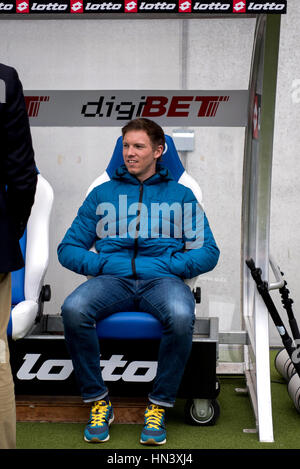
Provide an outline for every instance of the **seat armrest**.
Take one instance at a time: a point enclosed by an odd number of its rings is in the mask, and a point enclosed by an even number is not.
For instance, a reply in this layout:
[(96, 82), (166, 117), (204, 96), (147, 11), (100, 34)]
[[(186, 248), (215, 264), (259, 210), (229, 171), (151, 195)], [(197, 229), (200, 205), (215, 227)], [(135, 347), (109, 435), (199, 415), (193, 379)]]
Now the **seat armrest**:
[(11, 312), (12, 326), (12, 339), (15, 340), (20, 339), (26, 336), (34, 326), (36, 317), (38, 312), (38, 303), (34, 301), (30, 300), (26, 300), (19, 303), (13, 308)]
[(49, 231), (50, 219), (54, 197), (52, 188), (48, 182), (39, 174), (37, 187), (36, 191), (35, 200), (27, 226), (27, 232), (26, 255), (25, 263), (26, 267), (25, 272), (25, 299), (28, 300), (38, 301), (49, 261)]

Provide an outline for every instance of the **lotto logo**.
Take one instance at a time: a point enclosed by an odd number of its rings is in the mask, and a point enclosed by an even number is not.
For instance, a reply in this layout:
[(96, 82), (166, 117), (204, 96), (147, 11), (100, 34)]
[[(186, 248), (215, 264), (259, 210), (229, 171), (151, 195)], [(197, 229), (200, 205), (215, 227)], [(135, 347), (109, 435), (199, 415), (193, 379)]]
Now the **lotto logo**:
[(138, 9), (137, 1), (133, 0), (125, 0), (125, 12), (130, 13), (135, 13), (139, 10)]
[(237, 0), (233, 0), (233, 12), (236, 13), (246, 13), (246, 2), (244, 1)]
[(70, 3), (71, 9), (71, 13), (83, 13), (83, 3), (81, 1), (77, 0), (71, 0), (71, 5)]
[(16, 5), (16, 12), (19, 13), (29, 13), (29, 2), (25, 0), (17, 0)]
[(179, 12), (183, 12), (186, 13), (191, 12), (192, 5), (190, 1), (188, 0), (179, 0)]
[(14, 8), (14, 4), (10, 3), (6, 3), (0, 2), (0, 11), (2, 11), (2, 10), (7, 13), (8, 12), (14, 12), (12, 11)]
[[(24, 362), (21, 366), (16, 375), (18, 380), (57, 381), (63, 381), (69, 378), (73, 371), (72, 361), (69, 359), (51, 359), (45, 360), (40, 353), (31, 353), (24, 355)], [(155, 378), (157, 370), (157, 361), (134, 361), (130, 362), (123, 359), (124, 355), (112, 355), (108, 360), (100, 359), (100, 365), (102, 369), (102, 376), (105, 381), (117, 381), (122, 380), (125, 382), (151, 382)], [(141, 370), (144, 372), (142, 375)]]

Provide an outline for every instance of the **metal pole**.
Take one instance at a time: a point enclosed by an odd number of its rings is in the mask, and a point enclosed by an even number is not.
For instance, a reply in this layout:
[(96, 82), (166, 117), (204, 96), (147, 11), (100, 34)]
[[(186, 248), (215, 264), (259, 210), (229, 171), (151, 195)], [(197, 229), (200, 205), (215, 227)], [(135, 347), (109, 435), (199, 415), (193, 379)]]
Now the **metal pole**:
[[(180, 71), (181, 71), (180, 81), (181, 89), (186, 91), (187, 87), (187, 79), (188, 59), (187, 54), (188, 56), (188, 27), (189, 23), (187, 19), (183, 19), (181, 22), (180, 46), (180, 54), (179, 58), (181, 65)], [(179, 154), (183, 165), (186, 171), (188, 171), (188, 157), (187, 159), (188, 153), (185, 151), (180, 151)]]

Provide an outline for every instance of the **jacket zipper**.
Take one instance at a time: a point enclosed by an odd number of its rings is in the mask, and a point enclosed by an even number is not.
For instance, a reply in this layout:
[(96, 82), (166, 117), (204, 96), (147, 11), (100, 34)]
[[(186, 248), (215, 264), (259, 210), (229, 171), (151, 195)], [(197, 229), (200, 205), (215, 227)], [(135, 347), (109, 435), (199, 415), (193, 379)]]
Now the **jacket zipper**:
[(135, 261), (137, 255), (138, 249), (138, 235), (140, 227), (141, 209), (142, 200), (143, 196), (143, 183), (141, 183), (139, 187), (139, 195), (138, 208), (138, 212), (136, 228), (135, 234), (134, 249), (134, 254), (131, 262), (132, 264), (132, 269), (133, 275), (136, 280), (137, 276)]

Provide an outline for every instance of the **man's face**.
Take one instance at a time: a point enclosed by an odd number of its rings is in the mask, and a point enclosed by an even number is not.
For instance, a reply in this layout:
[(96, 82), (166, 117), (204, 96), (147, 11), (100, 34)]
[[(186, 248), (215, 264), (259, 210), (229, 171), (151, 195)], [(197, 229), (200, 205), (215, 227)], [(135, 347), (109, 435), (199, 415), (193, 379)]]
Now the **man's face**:
[(149, 137), (145, 131), (141, 130), (133, 131), (135, 130), (126, 132), (123, 138), (123, 154), (124, 162), (129, 173), (137, 177), (141, 182), (153, 175), (156, 169), (156, 162), (163, 152), (163, 146), (159, 145), (155, 148), (153, 148)]

